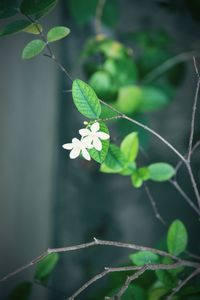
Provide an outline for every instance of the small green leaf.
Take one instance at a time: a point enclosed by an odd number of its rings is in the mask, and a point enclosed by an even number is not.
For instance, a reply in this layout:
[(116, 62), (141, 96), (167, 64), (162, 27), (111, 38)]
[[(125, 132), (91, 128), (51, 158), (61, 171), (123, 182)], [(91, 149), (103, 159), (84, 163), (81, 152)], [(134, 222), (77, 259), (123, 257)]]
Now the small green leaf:
[(148, 166), (149, 173), (149, 177), (151, 180), (160, 182), (169, 180), (170, 179), (175, 175), (175, 169), (170, 165), (166, 163), (155, 163)]
[(11, 293), (9, 299), (12, 300), (28, 300), (31, 294), (32, 290), (32, 283), (30, 282), (23, 282), (21, 283), (14, 288)]
[(156, 270), (155, 272), (157, 277), (162, 284), (166, 287), (168, 288), (172, 288), (176, 286), (177, 284), (177, 280), (176, 276), (173, 276), (173, 274), (166, 270)]
[[(126, 159), (123, 154), (117, 146), (113, 144), (110, 144), (106, 158), (103, 165), (100, 167), (101, 172), (105, 172), (106, 169), (107, 171), (106, 173), (117, 173), (121, 171), (126, 167), (128, 163)], [(109, 172), (110, 169), (113, 172)]]
[(4, 28), (0, 29), (0, 36), (4, 36), (14, 34), (19, 32), (23, 30), (29, 26), (31, 24), (32, 24), (30, 21), (26, 20), (17, 20), (5, 26)]
[(139, 286), (134, 283), (135, 284), (129, 285), (129, 286), (125, 293), (124, 294), (121, 299), (124, 300), (146, 300), (147, 298), (147, 296), (144, 289), (143, 289)]
[(132, 185), (136, 188), (140, 188), (142, 186), (143, 182), (143, 180), (138, 171), (137, 169), (132, 175), (131, 178)]
[(145, 181), (149, 179), (149, 171), (147, 167), (143, 167), (138, 169), (138, 173), (141, 178), (141, 179)]
[(69, 36), (70, 30), (70, 29), (66, 27), (62, 26), (57, 26), (53, 28), (48, 31), (47, 36), (47, 40), (48, 42), (52, 42), (65, 38), (68, 34)]
[[(100, 151), (98, 151), (94, 148), (93, 148), (90, 150), (89, 151), (91, 157), (96, 161), (100, 163), (103, 163), (104, 159), (105, 160), (108, 150), (110, 142), (108, 138), (107, 140), (101, 140), (102, 144), (102, 150)], [(109, 134), (109, 131), (105, 123), (101, 122), (99, 122), (100, 126), (100, 130), (98, 130), (106, 133)]]
[(146, 264), (155, 264), (159, 262), (159, 256), (156, 254), (150, 251), (139, 251), (139, 252), (129, 255), (130, 260), (136, 265), (138, 266), (142, 266)]
[(124, 168), (120, 173), (120, 175), (124, 176), (128, 176), (133, 174), (136, 170), (136, 166), (135, 162), (131, 162), (133, 163), (129, 163), (127, 166), (127, 167)]
[(87, 84), (81, 80), (76, 79), (73, 83), (72, 88), (72, 94), (74, 103), (76, 106), (79, 112), (88, 118), (92, 119), (96, 119), (100, 117), (101, 111), (101, 106), (98, 98), (96, 94), (92, 88)]
[(39, 24), (33, 23), (30, 25), (24, 29), (23, 28), (23, 32), (24, 32), (37, 35), (41, 33), (43, 30), (42, 26)]
[(167, 289), (163, 287), (159, 287), (161, 288), (156, 288), (152, 290), (149, 292), (149, 296), (148, 300), (160, 300), (163, 298), (161, 297), (165, 295), (169, 292), (168, 289)]
[(117, 109), (121, 111), (122, 113), (129, 114), (129, 115), (136, 111), (137, 111), (138, 108), (140, 104), (141, 98), (141, 90), (139, 87), (135, 86), (126, 86), (121, 88), (120, 88), (117, 101), (116, 104)]
[(138, 153), (139, 147), (138, 133), (137, 132), (133, 132), (129, 134), (123, 139), (123, 140), (120, 146), (120, 148), (122, 152), (125, 156), (129, 162), (133, 162), (136, 158)]
[(178, 255), (185, 251), (188, 241), (188, 234), (186, 229), (183, 223), (179, 220), (175, 220), (170, 226), (167, 236), (167, 242), (168, 250), (171, 254), (176, 255)]
[(14, 0), (1, 0), (0, 3), (0, 19), (8, 18), (9, 17), (13, 16), (17, 14), (17, 9), (18, 3)]
[(25, 59), (29, 59), (34, 57), (41, 53), (45, 47), (45, 42), (39, 39), (35, 40), (34, 40), (28, 43), (23, 50), (22, 54), (22, 58)]
[(58, 262), (59, 258), (59, 257), (58, 253), (51, 253), (41, 260), (37, 265), (35, 274), (34, 278), (44, 284), (46, 284), (47, 283), (48, 279), (55, 267)]

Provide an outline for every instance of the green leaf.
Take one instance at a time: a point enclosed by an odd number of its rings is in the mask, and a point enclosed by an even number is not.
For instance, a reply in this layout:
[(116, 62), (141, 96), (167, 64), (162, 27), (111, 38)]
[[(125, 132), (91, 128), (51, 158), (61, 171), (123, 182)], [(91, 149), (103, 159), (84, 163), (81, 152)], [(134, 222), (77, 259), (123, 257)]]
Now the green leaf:
[(17, 13), (18, 4), (16, 0), (1, 0), (0, 3), (0, 19), (2, 19), (10, 17), (16, 15)]
[(148, 264), (155, 264), (159, 262), (159, 256), (156, 254), (150, 251), (139, 251), (139, 252), (129, 255), (130, 260), (136, 265), (138, 266), (142, 266)]
[(152, 290), (149, 292), (149, 296), (148, 300), (161, 300), (162, 298), (162, 296), (166, 295), (168, 293), (168, 289), (167, 289), (163, 287), (159, 287), (161, 288), (156, 288)]
[(167, 236), (167, 242), (168, 250), (171, 254), (176, 255), (178, 255), (185, 251), (188, 241), (188, 234), (184, 224), (179, 220), (175, 220), (170, 226)]
[(32, 290), (32, 283), (30, 282), (23, 282), (21, 283), (14, 288), (11, 293), (9, 299), (12, 300), (28, 300), (31, 294)]
[(41, 17), (43, 14), (47, 14), (49, 12), (55, 7), (58, 2), (57, 0), (36, 0), (32, 1), (28, 0), (23, 0), (21, 4), (20, 9), (22, 13), (23, 14), (27, 15), (40, 14)]
[(86, 1), (78, 0), (69, 0), (68, 3), (70, 12), (73, 17), (79, 25), (83, 25), (89, 21), (93, 15), (95, 15), (96, 8), (98, 1), (99, 0), (87, 0), (87, 3)]
[(140, 105), (141, 97), (141, 90), (139, 87), (135, 86), (126, 86), (121, 88), (120, 88), (117, 101), (116, 104), (117, 109), (121, 111), (122, 113), (129, 114), (129, 115), (136, 111)]
[(139, 143), (138, 134), (137, 132), (133, 132), (129, 134), (123, 139), (123, 140), (120, 146), (120, 148), (123, 153), (129, 162), (133, 162), (136, 158), (138, 153), (139, 147)]
[(47, 40), (48, 42), (52, 42), (65, 38), (68, 34), (69, 36), (70, 30), (70, 29), (66, 27), (62, 26), (57, 26), (53, 28), (48, 31), (47, 36)]
[(59, 257), (58, 253), (51, 253), (45, 257), (37, 264), (34, 278), (42, 283), (46, 285), (47, 282), (57, 263), (58, 263)]
[(132, 185), (136, 188), (140, 188), (142, 186), (143, 182), (143, 180), (138, 171), (137, 169), (132, 175), (131, 178)]
[(129, 285), (129, 286), (125, 293), (124, 294), (121, 299), (124, 300), (146, 300), (147, 298), (145, 291), (139, 286), (135, 284), (133, 285)]
[[(109, 142), (109, 138), (108, 140), (101, 140), (102, 144), (102, 149), (101, 151), (97, 151), (95, 148), (93, 148), (90, 150), (89, 151), (91, 157), (96, 161), (100, 163), (104, 163), (103, 162), (105, 159), (108, 151), (110, 140)], [(99, 122), (100, 126), (100, 131), (104, 132), (108, 134), (109, 134), (109, 131), (105, 123), (101, 122)]]
[(129, 163), (128, 166), (123, 169), (120, 173), (120, 175), (124, 176), (128, 176), (133, 174), (136, 170), (136, 166), (135, 162), (131, 162), (133, 163)]
[(148, 166), (149, 173), (149, 177), (151, 180), (159, 182), (166, 181), (172, 178), (175, 174), (175, 169), (170, 165), (166, 163), (155, 163)]
[(0, 29), (0, 36), (4, 36), (14, 34), (19, 32), (26, 28), (31, 24), (33, 24), (29, 21), (27, 20), (17, 20), (5, 26), (4, 28)]
[(44, 41), (43, 41), (39, 39), (35, 40), (34, 40), (28, 43), (23, 50), (22, 54), (22, 58), (25, 59), (29, 59), (34, 57), (41, 53), (45, 47), (46, 46)]
[(157, 88), (149, 86), (150, 87), (142, 87), (141, 90), (142, 91), (141, 100), (140, 107), (139, 105), (138, 111), (143, 113), (144, 112), (149, 112), (157, 110), (167, 105), (169, 101), (169, 99), (167, 95), (161, 90)]
[(39, 24), (33, 23), (31, 24), (27, 27), (24, 29), (23, 28), (23, 32), (24, 32), (37, 35), (41, 33), (43, 30), (42, 26)]
[(72, 90), (73, 101), (79, 112), (88, 118), (93, 119), (98, 119), (101, 113), (101, 106), (98, 98), (96, 94), (92, 88), (87, 84), (81, 80), (77, 79), (73, 81)]
[[(120, 150), (120, 148), (113, 144), (110, 144), (106, 158), (100, 169), (102, 171), (100, 172), (105, 172), (105, 170), (107, 170), (106, 174), (107, 173), (114, 173), (122, 171), (127, 165), (128, 164), (126, 159), (123, 154)], [(110, 169), (112, 171), (110, 172), (109, 171)]]
[(149, 176), (149, 171), (147, 167), (143, 167), (138, 169), (138, 173), (142, 180), (144, 181), (148, 180), (150, 175)]
[(171, 273), (166, 270), (156, 270), (155, 272), (157, 277), (162, 284), (166, 287), (168, 288), (172, 288), (176, 286), (177, 285), (177, 281), (178, 281), (176, 277), (177, 276), (175, 276)]

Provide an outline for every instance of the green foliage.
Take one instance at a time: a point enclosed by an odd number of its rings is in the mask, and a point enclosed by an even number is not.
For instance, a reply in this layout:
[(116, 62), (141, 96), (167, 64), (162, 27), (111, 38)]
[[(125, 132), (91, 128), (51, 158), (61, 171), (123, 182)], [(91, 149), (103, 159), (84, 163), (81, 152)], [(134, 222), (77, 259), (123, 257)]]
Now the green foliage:
[(34, 15), (38, 17), (41, 17), (45, 15), (51, 11), (56, 5), (58, 1), (56, 0), (42, 0), (44, 1), (38, 0), (31, 1), (29, 0), (23, 0), (20, 7), (22, 14), (27, 15)]
[(150, 289), (149, 296), (148, 300), (161, 300), (163, 296), (167, 294), (168, 293), (168, 289), (167, 289), (164, 287), (158, 287), (160, 288), (155, 288), (151, 290)]
[(146, 264), (154, 264), (159, 263), (159, 256), (157, 254), (153, 253), (150, 251), (139, 251), (139, 252), (129, 255), (130, 260), (136, 265), (138, 266), (142, 266)]
[(140, 105), (141, 97), (141, 90), (139, 87), (135, 86), (126, 86), (122, 88), (120, 88), (119, 93), (116, 104), (115, 105), (120, 112), (124, 113), (129, 115), (137, 111)]
[(167, 242), (168, 250), (171, 254), (176, 255), (178, 255), (185, 251), (187, 246), (188, 240), (188, 236), (187, 231), (184, 224), (179, 220), (175, 220), (171, 225), (168, 232), (167, 237)]
[(70, 33), (70, 29), (66, 27), (62, 26), (57, 26), (52, 28), (48, 31), (47, 36), (47, 41), (50, 42), (54, 42), (61, 39), (65, 38)]
[[(108, 151), (109, 145), (109, 139), (105, 140), (101, 140), (102, 146), (102, 150), (100, 151), (98, 151), (94, 148), (93, 148), (90, 150), (89, 151), (91, 157), (96, 161), (100, 163), (103, 163), (106, 157)], [(104, 132), (108, 134), (109, 134), (109, 131), (105, 123), (103, 122), (99, 122), (100, 126), (100, 131)]]
[(136, 158), (138, 154), (139, 148), (139, 144), (138, 133), (136, 132), (132, 132), (124, 138), (120, 146), (120, 148), (122, 152), (125, 156), (129, 162), (133, 162)]
[(31, 294), (32, 290), (32, 283), (30, 282), (23, 282), (21, 283), (14, 288), (11, 293), (9, 299), (12, 300), (28, 300)]
[(42, 26), (39, 24), (33, 23), (31, 24), (27, 27), (24, 29), (23, 28), (23, 32), (24, 32), (37, 35), (38, 34), (40, 34), (43, 30)]
[(43, 258), (37, 265), (34, 278), (38, 281), (45, 285), (46, 285), (51, 274), (55, 267), (58, 262), (59, 259), (59, 255), (56, 253), (50, 253), (50, 254)]
[(151, 180), (159, 182), (166, 181), (172, 178), (175, 174), (175, 169), (170, 165), (166, 163), (153, 163), (155, 164), (151, 164), (148, 168), (149, 172), (149, 177)]
[(10, 23), (4, 27), (5, 28), (0, 29), (0, 36), (5, 36), (17, 33), (23, 30), (28, 27), (32, 24), (30, 21), (23, 19), (21, 20), (17, 20)]
[(36, 56), (42, 52), (46, 45), (44, 41), (39, 39), (35, 39), (37, 40), (34, 40), (28, 43), (23, 50), (22, 54), (22, 58), (25, 59), (30, 59)]
[(106, 173), (117, 173), (121, 171), (126, 167), (128, 163), (125, 157), (121, 151), (120, 148), (113, 144), (110, 144), (106, 158), (104, 162), (101, 166), (100, 171)]
[(131, 176), (131, 180), (132, 184), (135, 188), (140, 188), (142, 186), (143, 182), (143, 181), (137, 169)]
[(133, 285), (130, 285), (124, 294), (121, 299), (124, 300), (144, 300), (148, 299), (145, 297), (147, 297), (145, 292), (142, 288), (135, 284), (131, 284)]
[(72, 94), (74, 103), (77, 108), (79, 112), (88, 118), (93, 119), (98, 119), (101, 113), (101, 106), (98, 98), (96, 94), (92, 88), (87, 84), (81, 80), (76, 79), (78, 80), (74, 80), (72, 87)]
[(163, 107), (167, 105), (169, 101), (169, 98), (165, 92), (160, 89), (153, 86), (145, 86), (141, 88), (141, 100), (138, 109), (139, 112), (149, 112), (158, 110)]
[(17, 2), (19, 1), (13, 0), (1, 0), (0, 3), (0, 19), (11, 17), (15, 15), (16, 13), (17, 15), (17, 8), (18, 4)]

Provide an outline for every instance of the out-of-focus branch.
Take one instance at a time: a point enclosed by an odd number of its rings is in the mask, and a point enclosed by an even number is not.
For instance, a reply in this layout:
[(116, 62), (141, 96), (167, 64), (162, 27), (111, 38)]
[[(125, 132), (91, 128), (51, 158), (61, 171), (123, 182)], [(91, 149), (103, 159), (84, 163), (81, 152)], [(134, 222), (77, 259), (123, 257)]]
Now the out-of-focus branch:
[(96, 35), (101, 34), (102, 30), (102, 18), (104, 9), (106, 2), (106, 0), (99, 0), (97, 5), (95, 17), (94, 22), (94, 26)]

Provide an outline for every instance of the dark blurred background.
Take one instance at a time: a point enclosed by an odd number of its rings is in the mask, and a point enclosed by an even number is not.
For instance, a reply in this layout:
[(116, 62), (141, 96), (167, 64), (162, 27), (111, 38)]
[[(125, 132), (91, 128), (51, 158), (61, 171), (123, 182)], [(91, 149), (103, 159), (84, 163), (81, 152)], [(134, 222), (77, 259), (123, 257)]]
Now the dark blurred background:
[[(78, 129), (82, 127), (83, 119), (73, 106), (70, 93), (65, 92), (70, 88), (70, 83), (56, 65), (42, 55), (28, 62), (21, 60), (21, 51), (30, 38), (23, 33), (16, 36), (1, 38), (0, 43), (0, 137), (1, 144), (0, 157), (0, 189), (1, 207), (0, 212), (1, 268), (0, 272), (2, 276), (34, 258), (49, 247), (58, 247), (91, 241), (94, 236), (101, 239), (136, 243), (148, 246), (156, 246), (166, 233), (165, 227), (156, 219), (150, 203), (143, 189), (133, 189), (129, 178), (116, 175), (108, 175), (98, 172), (99, 166), (95, 161), (88, 163), (80, 159), (73, 161), (69, 159), (68, 154), (61, 146), (75, 136)], [(129, 31), (136, 32), (143, 30), (151, 32), (162, 29), (173, 38), (173, 47), (174, 55), (199, 49), (199, 27), (200, 1), (174, 1), (118, 0), (119, 19), (115, 28), (103, 28), (109, 35), (118, 40), (123, 39), (124, 33)], [(36, 285), (31, 299), (63, 299), (71, 294), (83, 283), (106, 266), (116, 266), (128, 261), (128, 251), (110, 248), (99, 247), (70, 253), (62, 254), (61, 258), (48, 291)], [(185, 72), (181, 83), (177, 88), (172, 101), (159, 111), (147, 114), (148, 124), (173, 144), (184, 154), (187, 150), (191, 118), (192, 105), (194, 97), (196, 81), (192, 59), (185, 61)], [(65, 1), (61, 1), (57, 8), (42, 21), (46, 29), (56, 25), (68, 26), (72, 32), (68, 38), (52, 46), (59, 58), (71, 73), (73, 78), (86, 79), (79, 57), (87, 39), (95, 34), (93, 20), (81, 27), (72, 16)], [(169, 183), (149, 185), (160, 212), (168, 225), (176, 218), (181, 219), (186, 225), (190, 234), (189, 247), (195, 252), (200, 251), (198, 218), (195, 213)], [(152, 136), (144, 146), (150, 162), (163, 161), (176, 164), (177, 160), (173, 153)], [(1, 299), (7, 299), (11, 289), (23, 279), (30, 279), (34, 270), (30, 269), (0, 285)], [(188, 194), (194, 198), (186, 172), (182, 169), (179, 180)], [(199, 172), (200, 157), (198, 149), (193, 158), (195, 173), (199, 181)], [(82, 299), (88, 299), (102, 286), (97, 284), (83, 294)], [(111, 124), (112, 135), (120, 141), (124, 135), (117, 129), (115, 124)], [(199, 110), (195, 132), (195, 140), (199, 140)], [(145, 162), (146, 158), (141, 156), (140, 160)], [(130, 40), (123, 43), (130, 45)]]

